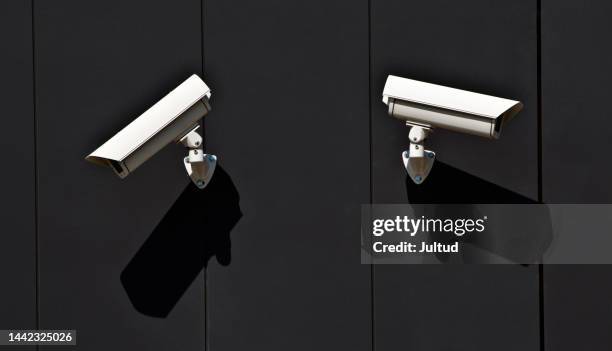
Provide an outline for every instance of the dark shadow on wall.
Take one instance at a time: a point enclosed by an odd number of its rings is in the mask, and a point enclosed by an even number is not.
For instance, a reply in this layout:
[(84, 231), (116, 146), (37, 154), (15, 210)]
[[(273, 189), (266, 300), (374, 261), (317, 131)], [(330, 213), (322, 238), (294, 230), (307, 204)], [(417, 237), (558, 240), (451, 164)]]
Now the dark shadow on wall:
[(407, 175), (406, 180), (406, 186), (409, 203), (428, 203), (465, 204), (469, 203), (478, 204), (534, 204), (538, 202), (536, 201), (487, 181), (439, 161), (436, 161), (429, 176), (421, 185), (416, 185)]
[(167, 316), (188, 288), (214, 255), (221, 265), (229, 265), (231, 260), (231, 249), (230, 232), (242, 216), (239, 204), (239, 194), (230, 177), (218, 164), (215, 173), (207, 187), (200, 191), (191, 181), (123, 271), (120, 278), (123, 286), (136, 310), (148, 316), (163, 318)]
[[(485, 232), (456, 237), (441, 233), (430, 233), (428, 240), (449, 244), (458, 240), (463, 249), (460, 255), (445, 253), (437, 253), (435, 258), (442, 263), (519, 263), (524, 264), (540, 262), (543, 254), (550, 246), (553, 239), (553, 234), (550, 213), (547, 207), (529, 198), (472, 175), (441, 162), (436, 162), (427, 180), (420, 185), (414, 184), (410, 178), (406, 176), (406, 186), (409, 204), (458, 204), (439, 206), (413, 206), (416, 217), (424, 216), (428, 218), (481, 218), (485, 216), (495, 216), (496, 220), (489, 223)], [(509, 204), (501, 206), (487, 206), (487, 204)], [(520, 206), (515, 204), (525, 204)]]

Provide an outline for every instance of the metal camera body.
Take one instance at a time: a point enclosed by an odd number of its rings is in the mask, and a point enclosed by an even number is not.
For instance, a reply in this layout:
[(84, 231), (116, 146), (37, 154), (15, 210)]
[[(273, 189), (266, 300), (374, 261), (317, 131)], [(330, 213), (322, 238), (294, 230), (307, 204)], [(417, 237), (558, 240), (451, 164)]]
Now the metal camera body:
[(212, 93), (209, 88), (200, 77), (194, 74), (160, 100), (98, 148), (85, 158), (89, 161), (104, 166), (108, 166), (121, 178), (125, 178), (164, 147), (173, 142), (182, 144), (189, 149), (188, 155), (183, 161), (190, 178), (199, 188), (203, 188), (208, 184), (216, 166), (216, 156), (204, 154), (202, 137), (196, 131), (199, 127), (199, 122), (211, 109), (209, 102)]
[(389, 74), (383, 92), (383, 101), (388, 107), (388, 115), (403, 121), (411, 128), (409, 138), (411, 143), (410, 149), (402, 154), (404, 164), (411, 178), (415, 183), (420, 184), (425, 180), (432, 168), (435, 158), (435, 152), (424, 149), (424, 141), (434, 128), (441, 128), (463, 133), (470, 134), (492, 139), (498, 139), (505, 124), (519, 112), (523, 106), (522, 102), (462, 90), (395, 76)]

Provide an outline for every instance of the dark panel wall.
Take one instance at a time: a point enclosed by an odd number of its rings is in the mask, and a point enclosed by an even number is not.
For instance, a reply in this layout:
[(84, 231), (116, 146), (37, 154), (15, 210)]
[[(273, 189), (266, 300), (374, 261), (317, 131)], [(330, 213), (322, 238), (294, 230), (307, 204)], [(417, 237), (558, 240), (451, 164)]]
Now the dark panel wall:
[(0, 2), (0, 42), (4, 48), (0, 57), (0, 96), (2, 96), (2, 135), (0, 139), (0, 155), (3, 170), (0, 174), (1, 191), (2, 227), (0, 237), (0, 274), (2, 281), (0, 304), (0, 329), (25, 328), (32, 329), (36, 327), (35, 216), (35, 187), (33, 81), (32, 58), (31, 4), (26, 1), (8, 0)]
[(418, 2), (395, 0), (372, 0), (372, 56), (373, 60), (372, 89), (372, 125), (374, 202), (389, 201), (397, 202), (406, 200), (397, 189), (403, 187), (405, 173), (401, 161), (401, 152), (408, 147), (408, 129), (400, 122), (387, 116), (385, 105), (381, 102), (382, 92), (387, 75), (391, 74), (522, 101), (526, 107), (504, 130), (499, 140), (491, 140), (437, 129), (427, 140), (427, 147), (437, 152), (438, 159), (474, 175), (535, 199), (537, 195), (537, 9), (535, 0), (496, 2), (484, 0), (453, 1), (439, 0)]
[(568, 351), (580, 348), (596, 351), (610, 350), (612, 343), (610, 328), (612, 324), (612, 305), (609, 297), (612, 292), (612, 285), (610, 281), (612, 271), (608, 265), (597, 266), (593, 265), (578, 266), (572, 265), (549, 265), (544, 267), (545, 287), (544, 286), (545, 329), (544, 338), (546, 346), (545, 351)]
[[(35, 328), (37, 323), (36, 224), (39, 228), (40, 328), (78, 328), (80, 348), (89, 350), (126, 349), (199, 349), (230, 350), (261, 345), (273, 350), (304, 349), (395, 350), (401, 348), (437, 350), (457, 349), (538, 350), (538, 268), (511, 266), (376, 266), (371, 280), (370, 267), (358, 265), (359, 204), (407, 202), (504, 202), (529, 201), (503, 188), (534, 199), (537, 194), (537, 1), (437, 0), (419, 3), (394, 0), (371, 0), (348, 3), (340, 0), (291, 3), (275, 0), (254, 3), (243, 0), (115, 1), (35, 1), (34, 13), (30, 3), (10, 0), (0, 3), (0, 40), (6, 48), (1, 56), (4, 136), (0, 155), (10, 171), (2, 172), (4, 217), (0, 247), (0, 273), (3, 277), (0, 328)], [(125, 180), (118, 180), (111, 171), (86, 163), (82, 158), (192, 73), (199, 72), (205, 58), (205, 79), (213, 89), (213, 112), (207, 118), (207, 147), (218, 155), (241, 195), (244, 216), (232, 234), (232, 262), (228, 268), (212, 263), (205, 297), (203, 275), (198, 278), (166, 319), (149, 318), (134, 310), (118, 277), (188, 183), (180, 161), (185, 151), (169, 147)], [(607, 99), (612, 47), (608, 43), (610, 3), (603, 1), (542, 0), (542, 189), (545, 202), (607, 202), (612, 199), (606, 153), (611, 147)], [(526, 107), (496, 142), (438, 130), (427, 143), (440, 157), (433, 178), (416, 193), (407, 181), (399, 153), (407, 147), (408, 129), (386, 115), (380, 96), (387, 73), (522, 100)], [(610, 349), (610, 270), (605, 267), (546, 266), (544, 270), (544, 332), (546, 351)], [(205, 331), (205, 298), (208, 302), (208, 323)], [(372, 57), (368, 81), (368, 53)]]
[(607, 203), (612, 201), (612, 188), (609, 183), (612, 176), (608, 152), (612, 148), (610, 108), (609, 104), (612, 50), (609, 35), (612, 28), (608, 16), (612, 3), (600, 0), (585, 2), (566, 0), (557, 1), (543, 0), (542, 7), (542, 66), (543, 130), (543, 190), (545, 202), (554, 203)]
[(248, 349), (254, 346), (268, 350), (371, 350), (370, 267), (360, 265), (359, 226), (360, 204), (369, 202), (369, 174), (367, 1), (289, 1), (206, 0), (205, 5), (205, 72), (214, 90), (212, 103), (218, 114), (206, 119), (208, 150), (219, 155), (221, 163), (234, 180), (241, 197), (241, 207), (244, 215), (232, 234), (232, 262), (227, 268), (213, 263), (208, 272), (209, 345), (212, 351)]
[[(196, 0), (162, 1), (90, 1), (62, 0), (53, 2), (37, 1), (35, 10), (36, 34), (39, 199), (40, 226), (40, 328), (77, 328), (79, 349), (90, 350), (132, 349), (149, 350), (201, 350), (204, 346), (204, 324), (203, 277), (197, 279), (166, 320), (143, 316), (132, 306), (120, 282), (120, 274), (164, 214), (188, 183), (182, 163), (184, 151), (180, 146), (167, 148), (124, 180), (120, 180), (110, 170), (85, 162), (84, 157), (191, 74), (201, 70), (201, 31), (200, 2)], [(151, 298), (155, 298), (157, 290), (151, 288)], [(160, 290), (167, 283), (159, 280)]]
[[(612, 51), (609, 34), (612, 30), (609, 15), (612, 10), (612, 3), (600, 0), (586, 2), (566, 0), (556, 1), (542, 0), (542, 70), (543, 136), (543, 189), (544, 201), (550, 203), (610, 203), (612, 199), (612, 188), (609, 183), (612, 176), (608, 153), (612, 148), (612, 123), (609, 110)], [(609, 350), (612, 343), (610, 328), (612, 324), (612, 305), (609, 297), (612, 293), (612, 269), (607, 266), (545, 266), (545, 338), (547, 351), (562, 351), (580, 348), (592, 350)], [(589, 232), (582, 232), (583, 240), (589, 240)]]
[[(537, 193), (537, 1), (494, 2), (483, 0), (410, 2), (394, 0), (373, 0), (372, 5), (372, 87), (373, 203), (477, 203), (529, 201), (509, 192), (504, 187), (535, 199)], [(375, 266), (374, 280), (376, 349), (381, 351), (407, 348), (433, 350), (462, 349), (485, 350), (537, 350), (539, 345), (538, 324), (538, 283), (537, 268), (513, 266)], [(526, 107), (505, 130), (500, 140), (494, 141), (438, 130), (428, 139), (428, 147), (436, 151), (439, 158), (432, 171), (432, 178), (417, 191), (407, 182), (400, 153), (408, 147), (407, 136), (409, 131), (402, 123), (387, 116), (386, 106), (381, 102), (381, 95), (387, 74), (396, 75), (521, 100)], [(447, 165), (454, 166), (473, 175), (468, 175)]]

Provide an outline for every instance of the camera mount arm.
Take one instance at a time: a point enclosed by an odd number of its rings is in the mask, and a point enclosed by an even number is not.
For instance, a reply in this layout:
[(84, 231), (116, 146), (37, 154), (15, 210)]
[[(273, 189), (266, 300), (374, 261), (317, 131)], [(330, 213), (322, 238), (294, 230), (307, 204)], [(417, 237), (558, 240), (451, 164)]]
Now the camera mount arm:
[(187, 172), (192, 181), (198, 188), (202, 189), (206, 187), (210, 181), (216, 168), (217, 156), (203, 153), (203, 140), (201, 136), (196, 130), (201, 126), (197, 125), (186, 134), (178, 141), (188, 149), (188, 156), (185, 157), (183, 161)]
[(411, 128), (409, 134), (410, 148), (402, 153), (403, 163), (412, 181), (417, 184), (421, 184), (428, 176), (435, 160), (435, 152), (425, 149), (424, 143), (428, 135), (432, 132), (431, 128), (426, 126), (408, 123), (405, 124)]

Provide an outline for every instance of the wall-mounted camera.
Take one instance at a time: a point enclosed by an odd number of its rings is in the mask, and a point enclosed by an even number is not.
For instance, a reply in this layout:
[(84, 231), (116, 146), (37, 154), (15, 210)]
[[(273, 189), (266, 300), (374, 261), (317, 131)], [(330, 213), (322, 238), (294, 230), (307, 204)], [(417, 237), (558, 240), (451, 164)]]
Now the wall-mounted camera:
[(204, 154), (202, 137), (198, 134), (199, 122), (211, 109), (209, 102), (211, 91), (201, 78), (194, 74), (173, 90), (93, 152), (85, 158), (89, 161), (101, 165), (109, 166), (120, 178), (124, 178), (167, 145), (174, 142), (183, 144), (189, 151), (183, 161), (188, 174), (194, 183), (200, 188), (204, 188), (209, 182), (214, 172), (217, 159), (214, 155)]
[(521, 102), (413, 80), (390, 75), (387, 79), (383, 93), (383, 101), (388, 107), (388, 114), (405, 122), (411, 129), (409, 133), (410, 145), (409, 150), (403, 152), (402, 157), (407, 171), (413, 181), (417, 184), (422, 183), (430, 172), (436, 156), (434, 152), (424, 149), (424, 141), (434, 128), (441, 128), (488, 138), (497, 139), (506, 123), (520, 111), (523, 106)]

